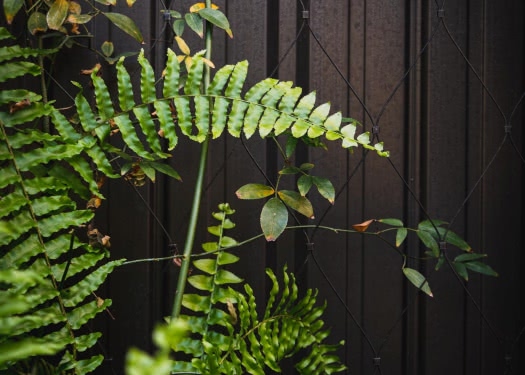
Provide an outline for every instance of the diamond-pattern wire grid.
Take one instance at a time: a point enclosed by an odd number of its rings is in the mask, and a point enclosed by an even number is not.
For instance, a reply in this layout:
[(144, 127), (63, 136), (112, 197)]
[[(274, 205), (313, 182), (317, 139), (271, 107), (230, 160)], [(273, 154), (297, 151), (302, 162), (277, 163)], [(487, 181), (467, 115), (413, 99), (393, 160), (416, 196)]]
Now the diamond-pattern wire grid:
[[(435, 297), (430, 299), (408, 284), (401, 273), (402, 259), (397, 252), (373, 238), (327, 232), (320, 228), (305, 231), (276, 245), (259, 244), (257, 254), (241, 249), (250, 262), (244, 273), (257, 276), (264, 266), (293, 265), (303, 286), (319, 288), (321, 297), (328, 299), (326, 325), (331, 327), (334, 340), (346, 339), (346, 347), (339, 352), (349, 368), (348, 374), (519, 374), (523, 369), (519, 354), (523, 346), (524, 319), (518, 295), (525, 279), (520, 271), (523, 242), (523, 103), (525, 95), (523, 71), (523, 4), (518, 0), (502, 4), (487, 0), (483, 2), (356, 1), (345, 2), (337, 0), (282, 2), (217, 0), (217, 4), (228, 14), (235, 34), (234, 41), (218, 40), (214, 48), (217, 64), (248, 58), (259, 79), (269, 76), (293, 80), (302, 87), (318, 90), (319, 102), (331, 100), (334, 108), (355, 118), (393, 153), (390, 159), (380, 159), (372, 153), (356, 151), (353, 155), (331, 146), (330, 153), (316, 151), (298, 156), (316, 164), (312, 172), (330, 178), (338, 190), (336, 204), (323, 210), (326, 204), (312, 196), (317, 211), (315, 225), (345, 228), (370, 218), (398, 217), (411, 227), (426, 218), (447, 220), (449, 229), (464, 236), (476, 251), (490, 254), (486, 261), (500, 273), (499, 279), (474, 276), (465, 284), (449, 265), (458, 251), (450, 246), (442, 248), (449, 264), (436, 273), (431, 262), (419, 261), (423, 250), (414, 235), (400, 250), (409, 258), (408, 265), (426, 274)], [(235, 202), (231, 192), (255, 175), (262, 181), (281, 167), (268, 143), (225, 141), (211, 151), (222, 149), (222, 158), (211, 161), (204, 211), (210, 212), (220, 200), (230, 201), (237, 210), (237, 223), (250, 230), (236, 234), (253, 233), (257, 219), (242, 217), (244, 209), (255, 211), (253, 203)], [(174, 276), (154, 273), (171, 265), (148, 269), (129, 269), (135, 280), (150, 286), (150, 293), (141, 293), (136, 310), (123, 285), (132, 285), (128, 271), (115, 275), (108, 294), (113, 298), (117, 321), (111, 322), (106, 366), (112, 374), (119, 372), (125, 349), (148, 338), (132, 336), (139, 312), (147, 310), (151, 327), (161, 309), (169, 310)], [(159, 180), (154, 189), (141, 193), (150, 204), (149, 211), (141, 210), (153, 235), (139, 243), (147, 243), (149, 256), (170, 255), (162, 243), (183, 238), (186, 207), (176, 199), (191, 187), (191, 175), (182, 186)], [(155, 15), (157, 32), (145, 49), (161, 68), (166, 46), (172, 46), (169, 20)], [(123, 246), (125, 257), (144, 252), (126, 226), (130, 246)], [(190, 6), (194, 1), (162, 1), (149, 11)], [(108, 193), (108, 201), (117, 207), (119, 198), (137, 194), (128, 187), (125, 195), (116, 188)], [(108, 217), (115, 239), (119, 228), (109, 213)], [(255, 290), (264, 291), (264, 279), (255, 279)], [(254, 171), (247, 177), (236, 171), (246, 167)], [(152, 17), (143, 19), (138, 26), (150, 25)], [(160, 229), (153, 212), (169, 230)], [(97, 28), (97, 41), (106, 39)], [(144, 225), (137, 217), (137, 229)]]
[[(521, 136), (523, 99), (525, 95), (523, 84), (506, 79), (512, 87), (504, 95), (493, 65), (499, 57), (489, 43), (499, 29), (490, 18), (491, 5), (400, 2), (402, 12), (392, 3), (372, 2), (344, 5), (337, 1), (315, 2), (298, 1), (296, 6), (267, 4), (267, 75), (294, 80), (302, 87), (318, 90), (320, 101), (333, 100), (334, 107), (361, 121), (377, 142), (382, 140), (393, 155), (390, 159), (378, 161), (373, 153), (337, 154), (335, 161), (322, 152), (312, 152), (308, 157), (321, 169), (317, 172), (334, 179), (339, 189), (336, 206), (317, 211), (316, 224), (347, 228), (361, 220), (395, 215), (414, 228), (423, 219), (440, 219), (448, 222), (447, 229), (462, 234), (477, 251), (489, 253), (488, 263), (501, 272), (500, 280), (472, 276), (467, 285), (455, 272), (450, 264), (458, 250), (441, 246), (448, 264), (436, 274), (431, 262), (420, 261), (422, 250), (417, 239), (411, 239), (401, 250), (409, 258), (408, 265), (425, 273), (436, 296), (433, 301), (422, 295), (404, 280), (401, 271), (402, 259), (389, 248), (382, 247), (372, 240), (350, 236), (341, 243), (317, 228), (299, 234), (294, 257), (277, 255), (277, 261), (267, 256), (266, 263), (273, 266), (292, 260), (303, 286), (320, 287), (322, 296), (329, 300), (328, 321), (336, 337), (347, 340), (344, 356), (351, 374), (440, 374), (445, 372), (471, 374), (517, 374), (520, 368), (518, 350), (522, 341), (523, 323), (517, 303), (503, 304), (494, 310), (493, 293), (503, 294), (506, 286), (519, 292), (519, 243), (524, 243), (519, 232), (505, 228), (505, 235), (515, 238), (501, 246), (497, 232), (491, 234), (488, 201), (498, 201), (498, 194), (512, 194), (515, 205), (504, 212), (518, 219), (511, 228), (518, 229), (522, 222), (521, 190), (524, 160)], [(241, 145), (263, 178), (271, 181), (269, 155), (264, 162), (253, 155), (254, 146), (244, 140)], [(212, 171), (208, 188), (212, 188), (234, 154), (241, 150), (237, 143), (225, 153), (225, 161)], [(284, 42), (279, 33), (284, 23), (275, 21), (277, 15), (289, 20), (298, 19), (295, 35)], [(523, 61), (521, 30), (515, 30), (518, 50), (515, 57)], [(396, 53), (388, 42), (404, 44)], [(384, 35), (387, 25), (400, 33)], [(490, 191), (494, 178), (503, 186)], [(494, 177), (502, 167), (513, 171)], [(383, 31), (373, 30), (377, 18)], [(348, 25), (349, 33), (341, 32), (341, 25)], [(342, 99), (332, 97), (341, 92), (347, 93)], [(505, 188), (507, 184), (516, 186), (511, 193)], [(223, 6), (234, 14), (232, 3)], [(374, 37), (384, 37), (384, 43), (375, 42)], [(361, 28), (351, 23), (360, 18)], [(439, 111), (451, 111), (450, 115), (442, 116)], [(239, 178), (238, 186), (249, 181)], [(243, 38), (241, 28), (235, 38)], [(362, 199), (356, 210), (352, 205)], [(457, 104), (452, 98), (462, 96)], [(342, 160), (342, 167), (333, 167)], [(295, 15), (284, 14), (291, 9)], [(389, 19), (394, 13), (399, 19)]]

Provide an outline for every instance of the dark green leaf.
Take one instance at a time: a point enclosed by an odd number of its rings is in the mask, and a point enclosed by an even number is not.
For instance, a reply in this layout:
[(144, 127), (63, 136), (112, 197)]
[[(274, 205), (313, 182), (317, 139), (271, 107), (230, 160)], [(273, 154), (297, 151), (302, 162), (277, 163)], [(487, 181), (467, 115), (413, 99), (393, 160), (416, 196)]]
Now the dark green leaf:
[(182, 181), (181, 177), (180, 176), (170, 165), (158, 162), (149, 162), (149, 165), (158, 171), (164, 174), (180, 181)]
[(198, 15), (205, 19), (214, 25), (226, 31), (226, 32), (232, 39), (233, 35), (227, 17), (220, 11), (215, 9), (209, 8), (204, 8), (198, 12)]
[(275, 241), (282, 233), (286, 227), (288, 220), (288, 212), (282, 201), (278, 198), (275, 197), (268, 200), (263, 207), (260, 218), (261, 227), (267, 241)]
[(266, 185), (260, 184), (250, 183), (252, 184), (247, 184), (238, 189), (235, 194), (240, 199), (259, 199), (267, 197), (275, 193), (275, 190), (271, 187)]
[(297, 184), (299, 192), (302, 196), (306, 196), (310, 189), (313, 184), (313, 180), (311, 176), (309, 175), (301, 175), (297, 181)]
[(487, 254), (468, 253), (469, 254), (462, 254), (458, 256), (454, 259), (454, 262), (465, 262), (477, 260), (487, 257)]
[(402, 221), (398, 219), (394, 218), (386, 218), (384, 219), (379, 219), (378, 221), (385, 224), (392, 226), (398, 227), (402, 227), (404, 225)]
[(432, 234), (427, 231), (423, 230), (418, 230), (417, 233), (418, 236), (425, 246), (431, 250), (433, 255), (437, 258), (439, 256), (440, 252), (438, 244)]
[(295, 151), (297, 145), (298, 139), (294, 137), (290, 136), (289, 136), (286, 141), (285, 150), (287, 159), (288, 158), (290, 158), (293, 154)]
[(448, 243), (453, 245), (464, 251), (468, 252), (472, 250), (471, 246), (463, 239), (458, 235), (451, 231), (447, 231), (445, 241)]
[(439, 227), (444, 225), (448, 223), (447, 222), (440, 220), (436, 220), (436, 219), (431, 221), (429, 220), (425, 220), (419, 223), (418, 225), (418, 229), (423, 230), (429, 231), (436, 232), (436, 231), (435, 227)]
[(335, 196), (335, 190), (333, 185), (329, 179), (322, 177), (312, 176), (312, 180), (314, 184), (317, 188), (320, 194), (332, 204), (334, 204)]
[(408, 232), (406, 228), (398, 228), (396, 232), (396, 247), (399, 247), (403, 243), (407, 236)]
[[(202, 38), (204, 37), (203, 26), (202, 18), (197, 14), (195, 13), (187, 13), (185, 16), (185, 20), (189, 27), (196, 33)], [(183, 34), (177, 34), (176, 35), (180, 36)]]
[(280, 170), (278, 173), (282, 175), (291, 174), (296, 174), (301, 172), (302, 171), (298, 168), (294, 166), (287, 166)]
[(452, 265), (457, 274), (461, 277), (466, 281), (468, 281), (468, 272), (466, 267), (464, 263), (457, 262), (453, 262)]
[(184, 30), (186, 22), (184, 20), (180, 19), (178, 20), (176, 20), (173, 24), (173, 30), (176, 36), (182, 37)]
[(421, 273), (414, 269), (406, 267), (402, 269), (404, 274), (411, 283), (419, 289), (431, 297), (433, 297), (433, 295), (430, 289), (428, 282), (424, 276)]
[(124, 14), (112, 12), (102, 12), (113, 24), (131, 36), (135, 39), (140, 43), (144, 42), (143, 36), (133, 20)]
[(479, 261), (471, 261), (469, 262), (464, 262), (463, 264), (469, 269), (475, 272), (490, 276), (498, 276), (498, 273), (495, 271), (488, 265)]

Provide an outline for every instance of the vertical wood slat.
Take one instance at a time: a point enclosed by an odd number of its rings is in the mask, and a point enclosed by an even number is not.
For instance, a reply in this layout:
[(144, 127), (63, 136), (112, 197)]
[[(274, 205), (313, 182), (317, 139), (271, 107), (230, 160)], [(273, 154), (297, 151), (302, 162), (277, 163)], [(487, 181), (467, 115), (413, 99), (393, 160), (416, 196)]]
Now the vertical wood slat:
[[(401, 275), (399, 257), (373, 241), (356, 236), (318, 232), (314, 238), (316, 257), (377, 350), (381, 346), (402, 310), (409, 305), (402, 324), (398, 323), (380, 353), (382, 373), (429, 374), (447, 373), (475, 375), (503, 373), (508, 355), (516, 375), (524, 367), (510, 343), (519, 332), (523, 316), (518, 296), (524, 280), (520, 250), (523, 246), (523, 165), (507, 140), (497, 160), (454, 222), (452, 230), (465, 235), (476, 251), (489, 253), (488, 263), (501, 273), (499, 279), (472, 277), (467, 286), (500, 337), (508, 341), (500, 345), (449, 269), (434, 273), (431, 266), (426, 267), (435, 296), (433, 300), (419, 294)], [(490, 161), (505, 135), (505, 122), (489, 96), (441, 27), (438, 34), (380, 118), (381, 138), (393, 153), (391, 159), (433, 218), (451, 219)], [(396, 83), (418, 54), (437, 21), (436, 5), (409, 1), (326, 1), (310, 3), (310, 22), (321, 41), (375, 117)], [(508, 117), (524, 89), (523, 77), (524, 6), (521, 1), (481, 2), (465, 1), (446, 3), (444, 21)], [(150, 331), (171, 306), (177, 269), (167, 264), (141, 265), (118, 268), (100, 293), (115, 300), (111, 309), (117, 321), (99, 316), (99, 323), (108, 327), (103, 343), (109, 360), (101, 371), (120, 374), (126, 350), (131, 346), (152, 350)], [(280, 2), (278, 6), (262, 0), (232, 2), (216, 1), (228, 15), (236, 38), (228, 41), (217, 29), (214, 59), (218, 66), (247, 58), (251, 62), (248, 86), (268, 75), (278, 58), (268, 55), (278, 49), (279, 59), (293, 40), (300, 2)], [(402, 218), (414, 226), (424, 215), (385, 160), (370, 155), (326, 217), (326, 224), (345, 228), (362, 220), (390, 216)], [(208, 182), (197, 245), (207, 238), (205, 227), (218, 202), (229, 201), (237, 211), (232, 220), (238, 224), (233, 236), (240, 239), (259, 230), (260, 202), (238, 201), (232, 193), (245, 182), (264, 182), (238, 141), (227, 137), (212, 143)], [(104, 221), (113, 243), (113, 258), (126, 257), (130, 259), (167, 255), (166, 238), (131, 187), (119, 181), (108, 186)], [(297, 46), (279, 68), (279, 78), (290, 80), (307, 73), (304, 84), (318, 91), (319, 102), (331, 100), (333, 108), (362, 121), (368, 131), (373, 122), (316, 45), (311, 39), (308, 63), (296, 60), (303, 56)], [(184, 176), (185, 183), (159, 180), (156, 186), (140, 190), (163, 220), (175, 242), (182, 243), (199, 145), (181, 140), (170, 163)], [(349, 373), (374, 374), (373, 354), (361, 333), (310, 258), (307, 285), (320, 288), (320, 298), (329, 301), (325, 320), (333, 329), (333, 340), (346, 339), (346, 346), (340, 353), (350, 367)], [(289, 260), (296, 239), (287, 236), (270, 254), (263, 240), (239, 250), (243, 264), (235, 270), (254, 283), (257, 294), (263, 298), (267, 283), (262, 269), (268, 264), (279, 267)], [(310, 158), (316, 166), (312, 173), (329, 177), (341, 188), (360, 159), (361, 151), (350, 155), (331, 144), (329, 153), (313, 151)], [(145, 50), (151, 47), (161, 27), (160, 3), (138, 2), (129, 10), (117, 8), (138, 21), (147, 39)], [(136, 49), (138, 45), (103, 21), (98, 21), (95, 46), (112, 36), (119, 51)], [(254, 138), (247, 143), (264, 170), (272, 163), (279, 167), (265, 141)], [(521, 105), (510, 122), (517, 147), (523, 152), (523, 110)], [(407, 250), (411, 256), (420, 256), (417, 240), (409, 239)], [(326, 203), (311, 193), (319, 217)], [(162, 53), (151, 51), (158, 70), (162, 65)], [(186, 8), (195, 1), (187, 0), (172, 6)], [(201, 42), (188, 36), (193, 52)], [(270, 25), (273, 13), (278, 13), (279, 25)], [(77, 75), (63, 64), (63, 76)], [(75, 57), (65, 53), (71, 66)]]

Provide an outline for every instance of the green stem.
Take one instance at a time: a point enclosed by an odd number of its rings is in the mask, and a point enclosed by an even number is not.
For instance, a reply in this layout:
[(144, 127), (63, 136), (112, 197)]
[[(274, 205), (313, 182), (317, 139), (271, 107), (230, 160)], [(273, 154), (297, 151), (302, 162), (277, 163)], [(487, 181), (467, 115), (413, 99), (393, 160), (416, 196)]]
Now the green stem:
[[(208, 135), (202, 146), (200, 157), (199, 167), (197, 179), (195, 185), (194, 196), (187, 234), (184, 248), (182, 261), (179, 275), (177, 285), (172, 312), (172, 318), (178, 318), (180, 314), (184, 292), (188, 276), (189, 267), (191, 260), (191, 256), (196, 233), (197, 222), (200, 209), (201, 198), (203, 189), (203, 184), (208, 154), (208, 149), (210, 136)], [(205, 39), (206, 51), (205, 57), (211, 61), (212, 33), (212, 24), (206, 21), (206, 35)], [(210, 68), (205, 64), (203, 92), (206, 92), (210, 82)], [(206, 0), (206, 7), (211, 7), (211, 0)]]

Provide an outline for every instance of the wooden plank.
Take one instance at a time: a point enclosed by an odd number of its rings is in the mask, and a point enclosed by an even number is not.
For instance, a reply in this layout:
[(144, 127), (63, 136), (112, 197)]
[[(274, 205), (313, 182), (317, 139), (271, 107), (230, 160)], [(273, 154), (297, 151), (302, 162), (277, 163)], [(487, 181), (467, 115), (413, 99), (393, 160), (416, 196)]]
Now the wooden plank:
[[(436, 34), (429, 47), (428, 120), (428, 127), (425, 131), (425, 166), (423, 181), (426, 209), (433, 218), (450, 221), (461, 204), (465, 196), (465, 173), (467, 166), (464, 153), (455, 151), (462, 149), (466, 143), (465, 111), (467, 98), (465, 75), (466, 64), (447, 35), (443, 25), (439, 25), (440, 33)], [(464, 358), (464, 338), (462, 333), (464, 329), (463, 314), (464, 310), (464, 296), (462, 288), (448, 267), (444, 267), (437, 273), (433, 272), (433, 262), (425, 268), (432, 277), (428, 279), (435, 296), (433, 300), (423, 300), (424, 318), (424, 369), (430, 374), (454, 373), (462, 369)], [(466, 48), (467, 9), (465, 2), (446, 5), (444, 22), (461, 48)], [(457, 218), (451, 229), (461, 235), (464, 233), (465, 216), (462, 212)], [(437, 7), (432, 7), (429, 22), (434, 28), (437, 22)], [(448, 254), (453, 257), (454, 250), (448, 250)], [(453, 336), (447, 332), (457, 332)], [(450, 359), (443, 362), (443, 358)]]

